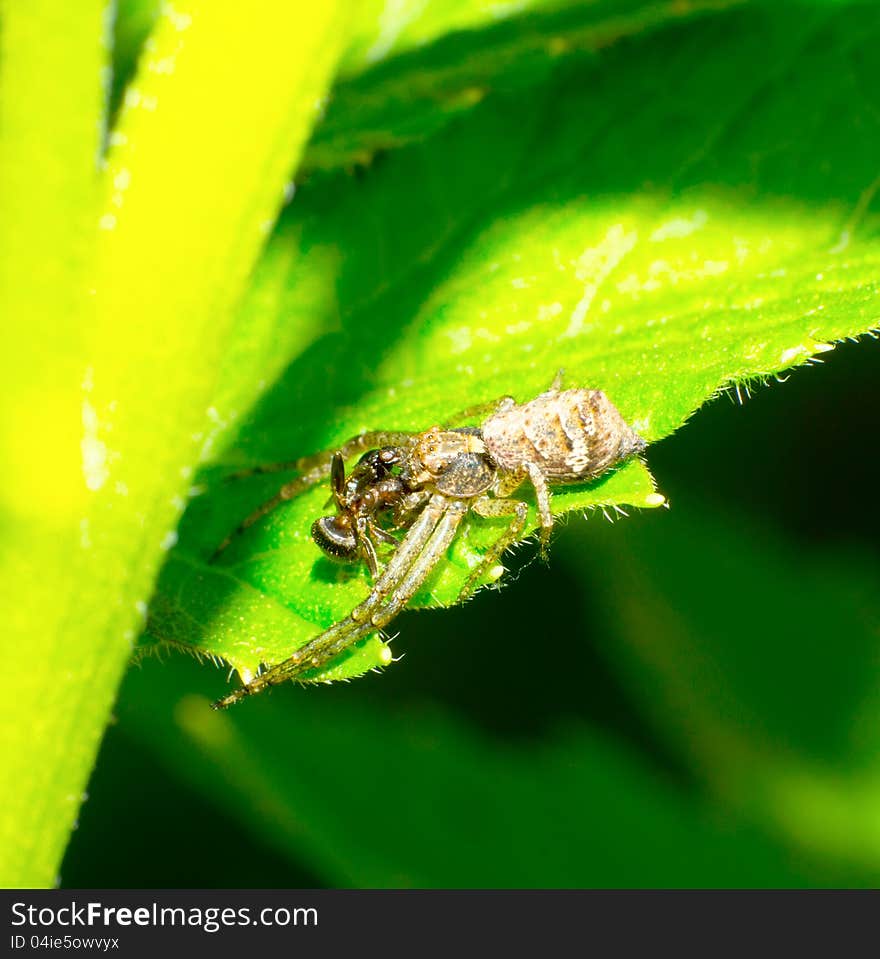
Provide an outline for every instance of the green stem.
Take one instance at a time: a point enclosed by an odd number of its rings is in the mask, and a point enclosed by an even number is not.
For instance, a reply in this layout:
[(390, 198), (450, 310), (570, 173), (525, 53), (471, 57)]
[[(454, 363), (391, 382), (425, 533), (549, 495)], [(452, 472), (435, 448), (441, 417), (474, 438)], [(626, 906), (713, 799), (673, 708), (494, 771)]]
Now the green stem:
[[(39, 524), (24, 492), (9, 498), (13, 506), (0, 557), (0, 580), (20, 588), (4, 643), (9, 690), (0, 707), (4, 740), (0, 781), (1, 882), (10, 885), (47, 885), (53, 880), (159, 566), (174, 534), (193, 470), (210, 439), (210, 415), (216, 372), (231, 330), (233, 314), (329, 84), (343, 39), (338, 23), (343, 2), (306, 5), (261, 0), (244, 7), (236, 0), (192, 0), (165, 5), (135, 79), (127, 92), (102, 184), (103, 198), (90, 240), (88, 283), (75, 271), (65, 278), (64, 295), (80, 304), (70, 312), (83, 336), (71, 361), (47, 349), (51, 364), (76, 369), (58, 403), (59, 419), (82, 416), (82, 426), (71, 433), (82, 446), (82, 463), (67, 454), (49, 469), (48, 450), (41, 452), (54, 493), (55, 530)], [(31, 255), (67, 258), (76, 244), (61, 243), (47, 252), (43, 230)], [(25, 295), (12, 300), (17, 326), (27, 327), (33, 307)], [(60, 87), (82, 64), (52, 63), (49, 77)], [(55, 123), (54, 111), (37, 110), (32, 122)], [(4, 91), (15, 82), (3, 49)], [(23, 554), (30, 557), (30, 576), (14, 572)], [(81, 381), (84, 390), (77, 397), (69, 387)], [(3, 428), (14, 419), (10, 402)], [(13, 43), (4, 20), (4, 40)], [(46, 447), (44, 435), (31, 444)]]
[(101, 73), (109, 57), (104, 38), (104, 0), (70, 4), (63, 0), (5, 1), (0, 4), (0, 187), (0, 313), (4, 328), (0, 365), (0, 581), (4, 597), (0, 646), (6, 691), (0, 702), (0, 885), (47, 885), (54, 880), (63, 843), (77, 810), (99, 732), (95, 717), (88, 717), (88, 733), (76, 741), (64, 741), (59, 733), (69, 702), (64, 690), (71, 672), (76, 675), (84, 646), (67, 644), (60, 626), (75, 584), (67, 572), (76, 565), (77, 523), (86, 506), (79, 466), (82, 292), (88, 253), (88, 235), (97, 217), (97, 162), (104, 102)]

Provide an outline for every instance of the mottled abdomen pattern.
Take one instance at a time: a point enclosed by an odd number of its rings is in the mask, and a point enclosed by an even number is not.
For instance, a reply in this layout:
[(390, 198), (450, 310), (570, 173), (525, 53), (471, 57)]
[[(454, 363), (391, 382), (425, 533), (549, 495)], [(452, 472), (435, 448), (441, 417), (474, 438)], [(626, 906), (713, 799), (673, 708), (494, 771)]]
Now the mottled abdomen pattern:
[(571, 389), (566, 391), (549, 390), (526, 404), (510, 404), (489, 417), (482, 426), (483, 439), (490, 456), (502, 470), (519, 474), (528, 463), (537, 464), (549, 484), (586, 480), (597, 476), (627, 457), (644, 449), (647, 444), (624, 420), (617, 409), (601, 390)]

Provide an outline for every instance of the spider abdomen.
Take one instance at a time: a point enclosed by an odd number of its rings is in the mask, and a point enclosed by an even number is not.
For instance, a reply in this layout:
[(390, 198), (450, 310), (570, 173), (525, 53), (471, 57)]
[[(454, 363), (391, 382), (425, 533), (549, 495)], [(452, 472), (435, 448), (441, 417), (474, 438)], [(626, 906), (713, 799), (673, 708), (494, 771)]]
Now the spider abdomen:
[(552, 389), (524, 404), (513, 404), (493, 414), (482, 425), (482, 436), (487, 450), (498, 467), (513, 474), (522, 473), (529, 464), (536, 465), (550, 484), (591, 479), (631, 455), (645, 448), (645, 442), (625, 421), (617, 409), (601, 390), (573, 389), (562, 391)]

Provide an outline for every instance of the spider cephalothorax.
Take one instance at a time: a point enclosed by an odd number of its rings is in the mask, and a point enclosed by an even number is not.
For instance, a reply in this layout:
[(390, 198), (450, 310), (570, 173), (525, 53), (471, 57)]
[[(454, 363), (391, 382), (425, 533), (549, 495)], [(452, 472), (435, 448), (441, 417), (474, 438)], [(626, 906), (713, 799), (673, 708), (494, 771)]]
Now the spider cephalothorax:
[[(544, 546), (553, 523), (549, 486), (588, 481), (646, 447), (643, 439), (629, 427), (602, 391), (578, 389), (559, 391), (559, 375), (550, 390), (521, 405), (510, 397), (460, 414), (459, 420), (489, 413), (479, 427), (449, 428), (434, 426), (420, 433), (372, 433), (353, 438), (336, 451), (298, 462), (302, 475), (284, 486), (278, 494), (242, 524), (244, 528), (283, 499), (288, 499), (329, 475), (337, 509), (334, 515), (320, 518), (313, 526), (316, 542), (326, 552), (347, 561), (365, 560), (374, 574), (378, 572), (373, 539), (381, 529), (395, 547), (368, 596), (344, 618), (295, 651), (290, 658), (270, 668), (213, 704), (222, 709), (266, 688), (321, 668), (356, 642), (383, 628), (402, 610), (446, 554), (464, 517), (471, 511), (485, 518), (507, 517), (509, 523), (470, 574), (458, 598), (468, 598), (503, 552), (521, 536), (527, 520), (528, 504), (509, 496), (527, 480), (535, 490)], [(368, 447), (372, 439), (378, 448), (365, 453), (347, 479), (344, 474), (344, 458)], [(407, 531), (399, 543), (378, 524), (379, 517), (390, 515), (393, 529)]]
[(447, 429), (436, 426), (420, 434), (413, 434), (409, 442), (395, 446), (388, 446), (366, 452), (346, 477), (340, 453), (333, 454), (330, 476), (335, 513), (319, 517), (312, 525), (312, 539), (328, 557), (341, 562), (365, 561), (374, 579), (378, 573), (377, 544), (381, 542), (396, 548), (399, 544), (389, 531), (403, 530), (411, 525), (431, 493), (438, 492), (457, 498), (471, 498), (488, 490), (494, 481), (495, 469), (476, 428)]

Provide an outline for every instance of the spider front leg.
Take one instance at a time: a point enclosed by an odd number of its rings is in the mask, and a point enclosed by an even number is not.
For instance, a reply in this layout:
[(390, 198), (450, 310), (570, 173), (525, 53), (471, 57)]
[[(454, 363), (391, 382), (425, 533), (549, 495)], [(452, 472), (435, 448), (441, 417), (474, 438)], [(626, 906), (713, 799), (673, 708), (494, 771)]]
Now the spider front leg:
[(231, 475), (227, 479), (238, 479), (268, 473), (295, 470), (302, 474), (280, 487), (274, 496), (262, 503), (225, 538), (212, 554), (209, 561), (213, 562), (230, 544), (237, 537), (284, 502), (298, 496), (327, 479), (331, 474), (334, 459), (337, 455), (343, 461), (358, 453), (374, 447), (399, 445), (404, 446), (411, 444), (413, 433), (386, 431), (373, 431), (359, 434), (349, 439), (336, 448), (308, 456), (292, 462), (269, 464), (250, 468)]
[[(447, 421), (444, 428), (454, 428), (456, 424), (479, 417), (484, 420), (490, 415), (503, 412), (517, 405), (516, 401), (511, 395), (506, 395), (494, 400), (473, 406), (460, 411)], [(548, 390), (553, 391), (559, 391), (562, 387), (564, 376), (564, 368), (560, 368), (556, 373)]]
[(550, 491), (544, 475), (537, 464), (526, 462), (519, 471), (502, 472), (496, 483), (495, 490), (496, 496), (501, 499), (508, 497), (524, 483), (527, 479), (534, 489), (540, 525), (540, 550), (541, 558), (546, 561), (548, 557), (548, 545), (554, 521), (550, 506)]
[(291, 461), (256, 465), (226, 475), (225, 480), (235, 480), (277, 472), (293, 472), (304, 473), (323, 468), (325, 470), (320, 478), (324, 478), (329, 475), (329, 465), (334, 453), (339, 453), (344, 460), (359, 452), (376, 447), (387, 446), (407, 445), (413, 436), (411, 432), (391, 431), (366, 431), (348, 439), (341, 445)]
[(483, 556), (479, 564), (470, 574), (458, 598), (459, 603), (469, 599), (484, 577), (497, 563), (505, 551), (519, 539), (525, 526), (528, 515), (528, 508), (526, 503), (512, 499), (483, 496), (474, 503), (472, 508), (478, 515), (487, 518), (513, 517), (509, 525)]
[(457, 413), (445, 424), (444, 429), (454, 428), (456, 424), (478, 417), (484, 420), (488, 415), (502, 412), (517, 404), (513, 397), (507, 395), (492, 401), (470, 407)]
[(446, 553), (467, 510), (464, 501), (452, 501), (436, 493), (428, 502), (391, 559), (366, 599), (344, 619), (329, 628), (296, 651), (290, 658), (259, 675), (249, 683), (233, 691), (213, 704), (214, 708), (223, 709), (271, 686), (288, 680), (300, 678), (303, 673), (320, 668), (355, 643), (382, 628), (402, 610)]
[(262, 503), (235, 528), (219, 545), (211, 555), (209, 562), (214, 562), (221, 553), (229, 546), (232, 541), (265, 516), (274, 510), (285, 501), (292, 499), (316, 485), (329, 475), (332, 455), (326, 469), (316, 468), (310, 472), (283, 485), (274, 496)]

